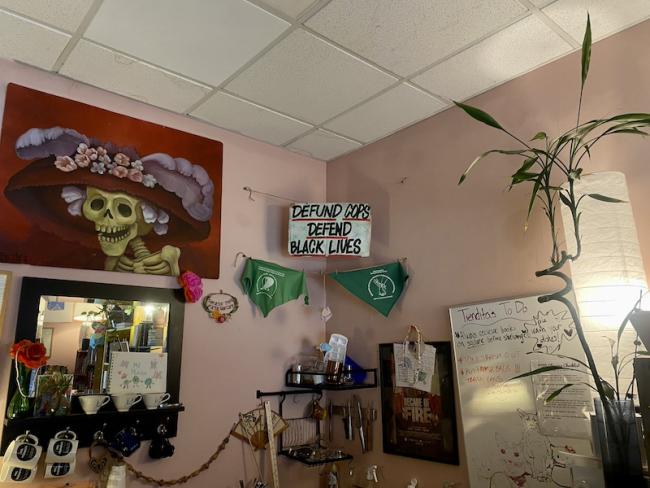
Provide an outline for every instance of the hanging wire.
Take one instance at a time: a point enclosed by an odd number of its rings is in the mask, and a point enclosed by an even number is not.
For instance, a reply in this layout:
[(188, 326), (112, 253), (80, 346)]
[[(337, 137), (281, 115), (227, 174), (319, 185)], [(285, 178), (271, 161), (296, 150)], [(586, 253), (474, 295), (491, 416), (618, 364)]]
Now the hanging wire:
[(297, 200), (269, 193), (256, 190), (248, 186), (243, 186), (243, 190), (249, 192), (249, 200), (254, 201), (253, 194), (263, 195), (265, 196), (283, 200), (288, 201), (296, 204)]

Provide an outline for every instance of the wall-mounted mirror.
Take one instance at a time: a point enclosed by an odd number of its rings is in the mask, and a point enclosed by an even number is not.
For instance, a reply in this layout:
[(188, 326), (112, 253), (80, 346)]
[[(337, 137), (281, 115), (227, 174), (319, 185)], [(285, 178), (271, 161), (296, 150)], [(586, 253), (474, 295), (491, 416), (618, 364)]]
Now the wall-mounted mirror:
[[(170, 435), (175, 435), (178, 412), (184, 409), (179, 405), (180, 376), (184, 307), (178, 290), (25, 277), (22, 281), (15, 342), (25, 339), (44, 343), (47, 353), (47, 365), (32, 376), (30, 391), (32, 407), (29, 412), (5, 420), (0, 454), (12, 439), (28, 430), (45, 442), (57, 431), (69, 427), (76, 432), (82, 446), (89, 445), (95, 432), (103, 429), (106, 436), (137, 423), (142, 438), (149, 438), (163, 420)], [(38, 410), (42, 405), (40, 384), (51, 385), (52, 378), (69, 380), (71, 399), (67, 408), (54, 411)], [(78, 398), (88, 394), (110, 397), (110, 401), (96, 413), (86, 414)], [(170, 405), (163, 407), (145, 405), (147, 394), (151, 397), (168, 393)], [(123, 402), (130, 395), (145, 395), (144, 401), (121, 409), (120, 394)], [(8, 390), (7, 405), (17, 388), (14, 368)]]
[[(73, 388), (75, 392), (113, 393), (109, 380), (116, 365), (111, 364), (113, 357), (125, 358), (125, 355), (113, 355), (112, 352), (167, 354), (169, 315), (170, 304), (137, 300), (120, 300), (99, 298), (41, 295), (39, 302), (39, 312), (36, 333), (36, 338), (46, 347), (49, 366), (65, 373), (74, 375)], [(139, 375), (128, 378), (122, 378), (118, 387), (131, 386), (137, 389), (139, 385), (130, 385), (134, 378), (139, 382)], [(142, 392), (155, 387), (142, 384)]]

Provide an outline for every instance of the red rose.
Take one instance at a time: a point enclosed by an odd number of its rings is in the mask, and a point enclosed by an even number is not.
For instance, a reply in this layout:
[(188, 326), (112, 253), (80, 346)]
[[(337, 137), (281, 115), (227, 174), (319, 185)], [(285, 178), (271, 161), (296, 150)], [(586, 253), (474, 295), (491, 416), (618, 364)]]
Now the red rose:
[(30, 340), (24, 339), (16, 343), (11, 346), (10, 353), (12, 359), (16, 359), (17, 353), (23, 348), (33, 343)]
[(13, 358), (20, 363), (31, 369), (39, 368), (47, 363), (46, 353), (47, 353), (45, 346), (41, 343), (34, 343), (28, 340), (23, 340), (18, 343), (13, 345), (10, 352)]

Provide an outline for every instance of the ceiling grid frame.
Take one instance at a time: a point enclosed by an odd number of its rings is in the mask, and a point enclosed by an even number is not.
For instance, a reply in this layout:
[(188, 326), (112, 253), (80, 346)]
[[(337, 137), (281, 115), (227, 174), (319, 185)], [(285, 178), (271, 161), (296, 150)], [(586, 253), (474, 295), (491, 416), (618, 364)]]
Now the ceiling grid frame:
[[(269, 112), (308, 125), (309, 129), (278, 145), (287, 148), (302, 138), (319, 131), (323, 131), (362, 146), (370, 144), (418, 122), (422, 119), (410, 122), (374, 139), (364, 142), (350, 136), (325, 127), (335, 119), (351, 112), (394, 89), (402, 85), (419, 91), (444, 105), (441, 109), (436, 111), (429, 116), (439, 113), (452, 106), (451, 101), (442, 94), (436, 93), (414, 82), (414, 78), (451, 58), (460, 54), (503, 30), (532, 15), (539, 19), (550, 29), (572, 47), (568, 54), (580, 48), (579, 43), (543, 10), (550, 5), (564, 0), (555, 0), (540, 7), (530, 0), (515, 0), (525, 9), (523, 13), (478, 38), (474, 38), (446, 56), (407, 75), (399, 75), (391, 70), (340, 44), (304, 24), (335, 0), (316, 0), (298, 15), (294, 17), (264, 3), (264, 0), (239, 0), (254, 6), (287, 23), (287, 28), (266, 45), (231, 74), (217, 85), (211, 84), (114, 48), (84, 37), (88, 28), (106, 0), (94, 0), (74, 32), (53, 25), (47, 22), (5, 7), (0, 9), (52, 29), (72, 35), (50, 71), (59, 72), (81, 39), (142, 64), (147, 67), (166, 73), (206, 88), (206, 94), (182, 111), (177, 112), (154, 105), (159, 108), (174, 113), (178, 113), (215, 126), (220, 125), (194, 116), (192, 112), (218, 93), (223, 93), (244, 103), (252, 105)], [(298, 28), (357, 60), (395, 79), (394, 83), (350, 106), (318, 124), (312, 123), (256, 100), (254, 101), (225, 88), (230, 83), (256, 63)], [(606, 32), (604, 38), (649, 18), (635, 18), (633, 23), (625, 26), (614, 32)], [(515, 76), (520, 76), (557, 59), (553, 58)], [(513, 78), (509, 78), (487, 88), (489, 90)], [(477, 92), (466, 98), (470, 98), (484, 92)], [(340, 153), (337, 157), (348, 153)]]

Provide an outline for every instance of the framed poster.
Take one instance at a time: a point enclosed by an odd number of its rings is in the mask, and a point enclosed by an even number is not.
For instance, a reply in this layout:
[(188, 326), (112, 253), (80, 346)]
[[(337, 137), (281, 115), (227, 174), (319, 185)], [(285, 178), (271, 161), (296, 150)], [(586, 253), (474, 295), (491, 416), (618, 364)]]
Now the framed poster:
[(0, 146), (0, 262), (174, 276), (179, 275), (181, 269), (200, 269), (204, 278), (219, 278), (219, 265), (222, 176), (222, 143), (202, 137), (10, 83), (7, 88)]
[(431, 393), (411, 388), (397, 387), (395, 379), (395, 367), (394, 348), (392, 343), (379, 345), (381, 384), (382, 418), (383, 448), (385, 453), (449, 464), (459, 465), (459, 460), (455, 401), (454, 397), (451, 347), (450, 342), (425, 342), (436, 349), (435, 360), (435, 370), (433, 376)]

